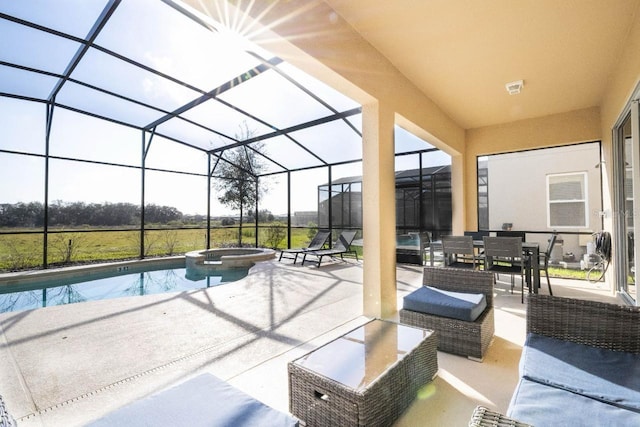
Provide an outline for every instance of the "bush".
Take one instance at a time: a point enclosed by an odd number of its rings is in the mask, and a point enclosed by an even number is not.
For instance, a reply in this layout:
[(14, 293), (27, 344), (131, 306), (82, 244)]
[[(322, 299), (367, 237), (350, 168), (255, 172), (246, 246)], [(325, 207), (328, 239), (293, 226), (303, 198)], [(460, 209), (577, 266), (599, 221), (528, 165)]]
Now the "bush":
[(278, 248), (280, 242), (284, 239), (286, 235), (286, 231), (283, 227), (276, 225), (272, 225), (267, 227), (266, 234), (266, 242), (269, 247), (274, 249)]
[(235, 225), (235, 220), (232, 218), (223, 218), (221, 221), (221, 225), (224, 226), (230, 226)]
[(308, 230), (307, 235), (309, 238), (309, 240), (312, 240), (315, 236), (318, 230), (318, 225), (312, 222), (310, 222), (307, 224)]

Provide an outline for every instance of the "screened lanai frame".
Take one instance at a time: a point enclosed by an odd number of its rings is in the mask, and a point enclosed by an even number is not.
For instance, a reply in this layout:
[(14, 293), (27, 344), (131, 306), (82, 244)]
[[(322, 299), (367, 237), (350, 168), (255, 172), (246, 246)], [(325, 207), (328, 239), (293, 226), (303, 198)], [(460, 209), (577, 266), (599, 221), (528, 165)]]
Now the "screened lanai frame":
[[(145, 164), (154, 144), (167, 140), (204, 153), (207, 159), (207, 171), (177, 171), (186, 175), (206, 176), (209, 190), (218, 162), (226, 162), (231, 150), (251, 150), (266, 161), (266, 172), (254, 175), (256, 182), (263, 176), (286, 174), (289, 183), (292, 172), (327, 166), (329, 179), (333, 166), (360, 162), (362, 158), (361, 107), (354, 101), (246, 40), (228, 23), (217, 23), (177, 1), (167, 0), (68, 0), (61, 2), (5, 2), (0, 5), (0, 31), (12, 47), (0, 51), (0, 97), (44, 104), (46, 125), (44, 147), (31, 153), (18, 146), (0, 144), (0, 153), (29, 155), (42, 158), (45, 164), (44, 207), (44, 266), (47, 261), (49, 160), (80, 160), (50, 152), (51, 126), (64, 111), (78, 113), (140, 131), (140, 165), (124, 165), (142, 168), (140, 250), (144, 255), (145, 171), (174, 171)], [(241, 121), (253, 130), (245, 139), (233, 133)], [(96, 165), (124, 166), (104, 159), (83, 159)], [(207, 198), (207, 248), (209, 241), (211, 195)], [(340, 149), (331, 151), (327, 138), (340, 141)], [(163, 62), (168, 53), (180, 55), (170, 63)], [(288, 235), (290, 240), (291, 210), (289, 205)], [(255, 149), (261, 143), (265, 150)]]

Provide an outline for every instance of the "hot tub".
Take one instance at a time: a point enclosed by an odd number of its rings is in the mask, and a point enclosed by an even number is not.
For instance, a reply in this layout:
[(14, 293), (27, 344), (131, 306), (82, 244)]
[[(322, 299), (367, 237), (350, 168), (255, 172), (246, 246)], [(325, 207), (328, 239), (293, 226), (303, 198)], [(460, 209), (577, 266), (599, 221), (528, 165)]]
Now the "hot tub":
[(189, 252), (185, 256), (187, 272), (191, 269), (198, 271), (210, 269), (249, 268), (257, 262), (268, 260), (275, 258), (275, 251), (271, 249), (261, 248), (217, 248), (215, 249), (201, 250)]

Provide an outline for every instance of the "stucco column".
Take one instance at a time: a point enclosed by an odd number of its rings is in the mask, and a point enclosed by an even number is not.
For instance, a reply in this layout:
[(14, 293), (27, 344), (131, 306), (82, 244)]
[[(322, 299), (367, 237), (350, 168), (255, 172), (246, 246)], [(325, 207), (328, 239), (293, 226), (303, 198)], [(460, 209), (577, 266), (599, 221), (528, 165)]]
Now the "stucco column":
[(378, 103), (363, 105), (362, 129), (363, 133), (363, 228), (364, 250), (363, 315), (370, 317), (387, 318), (395, 314), (397, 308), (395, 247), (396, 243), (395, 184), (394, 161), (394, 111)]
[[(477, 218), (475, 225), (467, 224), (464, 206), (465, 206), (465, 199), (467, 191), (466, 192), (464, 182), (472, 182), (472, 180), (466, 180), (464, 175), (465, 171), (464, 159), (462, 155), (451, 155), (451, 186), (452, 208), (452, 235), (461, 235), (466, 230), (477, 230)], [(477, 193), (477, 181), (475, 181), (476, 195)], [(477, 206), (477, 202), (472, 205)]]

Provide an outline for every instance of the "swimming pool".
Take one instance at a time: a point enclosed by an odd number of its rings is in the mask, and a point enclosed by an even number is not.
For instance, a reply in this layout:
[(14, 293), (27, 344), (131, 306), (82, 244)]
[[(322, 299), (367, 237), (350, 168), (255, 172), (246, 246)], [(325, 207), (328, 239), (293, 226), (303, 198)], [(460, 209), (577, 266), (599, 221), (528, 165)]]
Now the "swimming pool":
[(75, 277), (61, 278), (26, 284), (4, 286), (0, 287), (0, 313), (6, 312), (27, 310), (44, 307), (115, 298), (192, 290), (210, 287), (239, 280), (245, 277), (248, 273), (248, 268), (239, 268), (211, 271), (204, 275), (198, 275), (188, 274), (183, 262), (181, 267), (157, 269), (147, 269), (139, 267), (121, 267), (113, 271), (97, 274), (92, 274), (89, 279), (86, 274)]

